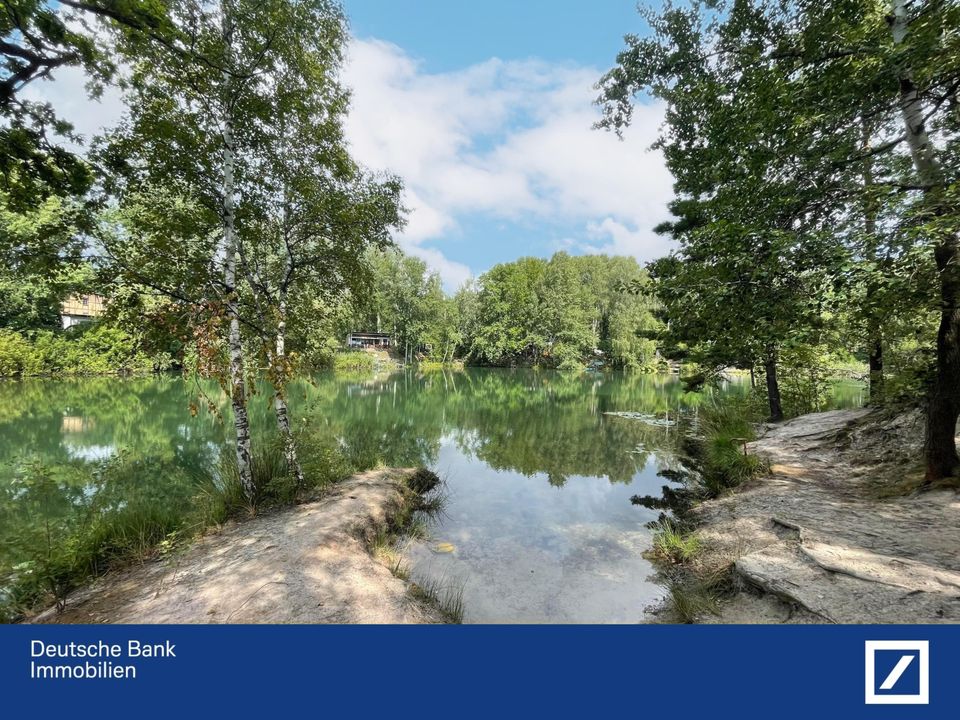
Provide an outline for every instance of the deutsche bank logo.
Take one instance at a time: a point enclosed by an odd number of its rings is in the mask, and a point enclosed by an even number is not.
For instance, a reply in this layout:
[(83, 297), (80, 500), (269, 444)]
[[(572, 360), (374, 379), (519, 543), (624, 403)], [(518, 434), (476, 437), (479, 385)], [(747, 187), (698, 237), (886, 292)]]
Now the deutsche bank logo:
[(929, 704), (929, 641), (906, 641), (892, 640), (890, 641), (865, 641), (865, 704)]

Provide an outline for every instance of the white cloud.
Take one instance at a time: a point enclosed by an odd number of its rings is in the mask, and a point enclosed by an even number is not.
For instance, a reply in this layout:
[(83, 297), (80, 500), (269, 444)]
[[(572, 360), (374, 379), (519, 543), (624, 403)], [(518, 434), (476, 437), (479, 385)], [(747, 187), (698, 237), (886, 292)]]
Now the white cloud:
[(632, 229), (608, 216), (600, 222), (590, 223), (586, 228), (592, 242), (579, 245), (580, 249), (588, 252), (605, 253), (615, 255), (633, 255), (642, 259), (653, 259), (667, 254), (671, 248), (671, 240), (657, 235), (646, 228), (640, 230)]
[(449, 260), (443, 253), (436, 249), (419, 246), (414, 244), (407, 247), (407, 252), (423, 260), (434, 270), (439, 274), (448, 290), (455, 290), (471, 279), (473, 274), (469, 267), (461, 263)]
[(67, 144), (76, 151), (87, 146), (93, 137), (118, 122), (125, 110), (121, 92), (117, 87), (109, 86), (105, 88), (100, 98), (91, 101), (86, 88), (86, 77), (82, 69), (75, 67), (64, 67), (55, 71), (51, 79), (41, 79), (29, 84), (22, 92), (22, 97), (26, 100), (51, 103), (58, 117), (71, 123), (76, 133), (82, 136), (82, 145)]
[[(672, 181), (659, 152), (649, 150), (664, 116), (660, 104), (638, 106), (625, 141), (591, 127), (598, 117), (593, 84), (601, 74), (598, 69), (531, 61), (504, 61), (492, 59), (456, 72), (430, 73), (400, 48), (380, 40), (353, 40), (344, 79), (355, 93), (346, 131), (356, 157), (366, 165), (400, 174), (407, 186), (411, 221), (399, 240), (404, 247), (427, 260), (440, 272), (449, 288), (462, 277), (462, 264), (452, 270), (438, 250), (423, 251), (421, 244), (429, 239), (443, 243), (465, 213), (483, 213), (495, 218), (565, 224), (563, 245), (585, 251), (634, 255), (644, 261), (668, 251), (669, 243), (651, 230), (669, 215), (665, 206), (672, 197)], [(571, 237), (579, 227), (579, 240)]]

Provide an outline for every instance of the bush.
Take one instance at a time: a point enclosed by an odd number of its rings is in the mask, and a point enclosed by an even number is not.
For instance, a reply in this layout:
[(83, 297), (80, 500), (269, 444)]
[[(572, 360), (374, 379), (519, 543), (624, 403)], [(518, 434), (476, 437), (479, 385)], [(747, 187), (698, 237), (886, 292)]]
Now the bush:
[(0, 376), (23, 376), (36, 375), (42, 373), (42, 363), (27, 339), (17, 332), (6, 330), (0, 330)]
[(140, 350), (134, 337), (122, 330), (99, 322), (73, 328), (65, 332), (38, 331), (31, 340), (17, 332), (0, 330), (0, 376), (77, 375), (98, 375), (118, 373), (146, 373), (158, 369), (167, 369), (171, 364), (171, 358), (166, 354), (155, 359)]
[(340, 372), (371, 373), (375, 371), (376, 363), (375, 357), (370, 353), (359, 351), (353, 352), (345, 352), (337, 353), (333, 358), (333, 370)]

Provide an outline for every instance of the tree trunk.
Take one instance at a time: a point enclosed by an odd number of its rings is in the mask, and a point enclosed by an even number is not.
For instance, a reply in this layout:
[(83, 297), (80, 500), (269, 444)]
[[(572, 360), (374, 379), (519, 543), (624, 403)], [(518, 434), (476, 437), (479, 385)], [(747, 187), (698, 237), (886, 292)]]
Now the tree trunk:
[(783, 419), (783, 415), (781, 398), (777, 374), (777, 353), (775, 348), (771, 346), (767, 348), (767, 355), (764, 362), (768, 400), (770, 412), (769, 422), (778, 422)]
[[(231, 91), (232, 79), (228, 71), (224, 71), (223, 137), (224, 147), (222, 166), (223, 186), (223, 239), (224, 289), (229, 327), (228, 342), (230, 365), (231, 404), (233, 410), (236, 435), (236, 461), (241, 484), (248, 499), (253, 501), (255, 493), (252, 465), (251, 443), (244, 374), (244, 364), (236, 279), (236, 269), (238, 249), (235, 228), (235, 141), (233, 127), (233, 114)], [(224, 7), (223, 18), (223, 35), (225, 44), (229, 49), (232, 39), (232, 28), (229, 15)]]
[[(883, 372), (883, 336), (878, 305), (875, 297), (876, 283), (868, 283), (866, 290), (866, 308), (868, 320), (867, 339), (869, 362), (869, 390), (871, 402), (877, 403), (882, 399), (884, 379)], [(876, 264), (880, 262), (877, 228), (878, 207), (873, 192), (875, 182), (874, 178), (873, 159), (869, 155), (871, 136), (869, 123), (864, 118), (861, 122), (864, 155), (868, 155), (863, 162), (862, 175), (864, 190), (864, 200), (863, 204), (865, 239), (865, 255)]]
[[(926, 480), (936, 480), (952, 476), (960, 464), (957, 453), (955, 438), (957, 421), (960, 414), (960, 392), (957, 387), (960, 374), (960, 312), (956, 308), (960, 293), (960, 284), (955, 277), (950, 281), (942, 281), (942, 296), (943, 308), (937, 340), (937, 372), (928, 401), (926, 434), (925, 438)], [(942, 275), (956, 276), (957, 272), (943, 268), (938, 251), (938, 265)], [(960, 254), (954, 246), (950, 254), (950, 261), (955, 265), (960, 262)]]
[(870, 345), (869, 358), (869, 392), (870, 401), (875, 403), (881, 400), (883, 395), (884, 380), (883, 371), (883, 347), (880, 339), (878, 330), (874, 330), (870, 334), (872, 341)]
[(276, 419), (283, 443), (285, 458), (290, 472), (294, 475), (298, 488), (304, 488), (306, 484), (302, 466), (299, 461), (295, 439), (291, 427), (288, 408), (285, 398), (287, 371), (285, 353), (286, 300), (282, 295), (279, 304), (279, 317), (277, 329), (275, 354), (274, 407)]
[[(955, 233), (947, 232), (935, 239), (934, 253), (940, 280), (941, 317), (938, 331), (936, 373), (928, 398), (925, 444), (926, 480), (931, 481), (952, 476), (960, 465), (955, 442), (957, 420), (960, 415), (960, 282), (960, 243)], [(902, 68), (899, 74), (900, 102), (905, 134), (915, 169), (926, 194), (931, 213), (936, 216), (942, 213), (942, 173), (934, 148), (925, 128), (923, 103), (908, 68)], [(902, 45), (909, 31), (909, 16), (906, 0), (893, 0), (892, 33), (895, 44)]]

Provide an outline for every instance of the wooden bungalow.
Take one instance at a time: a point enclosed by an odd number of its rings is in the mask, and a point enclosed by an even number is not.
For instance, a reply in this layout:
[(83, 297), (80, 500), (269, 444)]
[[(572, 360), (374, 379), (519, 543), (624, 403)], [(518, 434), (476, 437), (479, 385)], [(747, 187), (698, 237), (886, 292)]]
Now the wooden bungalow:
[(353, 349), (388, 349), (392, 347), (392, 335), (384, 333), (360, 332), (353, 332), (347, 335), (347, 347)]
[(92, 320), (102, 315), (105, 307), (105, 299), (101, 296), (93, 294), (71, 295), (62, 303), (61, 310), (62, 326), (66, 329)]

